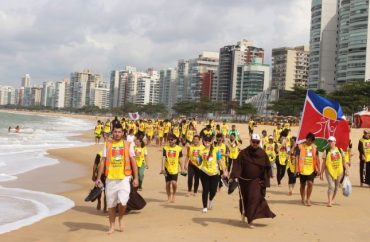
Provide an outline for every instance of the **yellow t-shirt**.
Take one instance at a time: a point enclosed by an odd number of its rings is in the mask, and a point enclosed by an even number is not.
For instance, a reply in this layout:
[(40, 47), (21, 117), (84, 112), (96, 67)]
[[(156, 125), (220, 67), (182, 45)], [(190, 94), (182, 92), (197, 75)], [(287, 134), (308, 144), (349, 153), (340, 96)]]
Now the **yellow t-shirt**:
[(228, 132), (228, 125), (226, 124), (222, 124), (221, 127), (221, 132), (224, 137), (226, 137), (226, 136)]
[(275, 150), (275, 143), (269, 144), (271, 143), (267, 143), (264, 145), (264, 149), (269, 158), (269, 159), (271, 163), (275, 162), (276, 155)]
[(223, 142), (221, 145), (214, 145), (214, 149), (217, 151), (219, 151), (222, 156), (221, 160), (223, 167), (227, 167), (226, 161), (226, 157), (223, 155), (226, 155), (226, 146)]
[(107, 178), (110, 179), (123, 179), (125, 178), (124, 169), (124, 164), (125, 160), (124, 153), (124, 143), (122, 140), (117, 142), (112, 142), (112, 147), (111, 151), (107, 150), (106, 153), (111, 152), (111, 159), (109, 163), (108, 171), (108, 175)]
[(328, 151), (326, 157), (326, 167), (329, 173), (334, 180), (338, 179), (341, 176), (343, 172), (343, 170), (342, 155), (338, 148), (336, 148), (332, 151)]
[(199, 168), (200, 165), (199, 158), (201, 152), (204, 148), (204, 146), (203, 145), (193, 146), (195, 145), (190, 145), (188, 150), (188, 154), (190, 162), (195, 166)]
[(200, 169), (208, 175), (211, 176), (220, 174), (219, 167), (217, 160), (217, 153), (215, 149), (213, 149), (213, 151), (211, 155), (209, 155), (210, 151), (209, 148), (204, 148), (201, 152), (201, 157), (202, 161), (201, 162)]
[(306, 151), (306, 155), (304, 163), (303, 172), (300, 173), (303, 175), (310, 175), (314, 172), (313, 159), (313, 151), (312, 146), (308, 146), (305, 144)]
[(167, 170), (170, 175), (178, 174), (179, 170), (179, 158), (182, 157), (182, 149), (180, 146), (176, 145), (173, 147), (172, 147), (168, 145), (163, 148), (163, 156), (167, 157), (166, 158), (165, 163), (165, 167)]
[(229, 158), (231, 159), (235, 159), (237, 158), (239, 153), (239, 149), (237, 143), (238, 142), (232, 142), (234, 143), (230, 143), (229, 146)]
[(135, 154), (135, 158), (137, 166), (140, 167), (144, 164), (145, 164), (145, 155), (147, 154), (147, 150), (146, 147), (141, 147), (135, 146), (134, 148)]
[(287, 164), (288, 154), (287, 147), (285, 146), (280, 145), (282, 144), (278, 144), (278, 148), (279, 164), (281, 165), (285, 165)]

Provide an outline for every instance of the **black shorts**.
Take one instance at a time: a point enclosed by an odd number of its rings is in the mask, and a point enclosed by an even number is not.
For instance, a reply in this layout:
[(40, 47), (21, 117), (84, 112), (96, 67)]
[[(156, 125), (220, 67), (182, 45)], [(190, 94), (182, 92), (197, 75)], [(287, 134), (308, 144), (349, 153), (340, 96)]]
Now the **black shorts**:
[(308, 181), (309, 181), (313, 182), (315, 177), (316, 177), (316, 173), (314, 171), (312, 174), (308, 175), (301, 175), (300, 173), (300, 183), (303, 184), (307, 182)]
[(178, 174), (169, 174), (166, 168), (165, 172), (166, 171), (165, 181), (168, 182), (172, 181), (176, 181), (177, 183), (178, 178)]

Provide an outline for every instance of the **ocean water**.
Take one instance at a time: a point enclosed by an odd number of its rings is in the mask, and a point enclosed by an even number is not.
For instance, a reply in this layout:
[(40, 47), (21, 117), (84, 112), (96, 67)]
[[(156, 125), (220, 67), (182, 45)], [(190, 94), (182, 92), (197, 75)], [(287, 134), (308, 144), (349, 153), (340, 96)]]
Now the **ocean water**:
[[(58, 195), (34, 191), (27, 190), (20, 188), (7, 188), (3, 186), (1, 182), (16, 179), (24, 173), (37, 168), (57, 164), (58, 160), (46, 156), (48, 149), (83, 146), (91, 144), (94, 142), (84, 142), (68, 139), (68, 137), (77, 135), (82, 132), (93, 128), (94, 122), (65, 117), (36, 115), (29, 113), (20, 114), (14, 113), (0, 112), (0, 215), (0, 234), (11, 231), (40, 220), (43, 218), (63, 212), (74, 206), (74, 202), (69, 199)], [(14, 129), (18, 124), (20, 128), (20, 132), (16, 133)], [(9, 125), (12, 129), (8, 131)]]

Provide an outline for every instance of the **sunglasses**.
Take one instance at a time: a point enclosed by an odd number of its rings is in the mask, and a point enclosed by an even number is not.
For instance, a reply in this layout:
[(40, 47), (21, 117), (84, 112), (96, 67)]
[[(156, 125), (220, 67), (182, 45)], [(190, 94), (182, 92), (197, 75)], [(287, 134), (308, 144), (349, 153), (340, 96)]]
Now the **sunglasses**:
[(252, 140), (252, 142), (251, 140), (252, 144), (259, 144), (261, 142), (258, 140)]
[(175, 141), (175, 139), (169, 139), (169, 141)]

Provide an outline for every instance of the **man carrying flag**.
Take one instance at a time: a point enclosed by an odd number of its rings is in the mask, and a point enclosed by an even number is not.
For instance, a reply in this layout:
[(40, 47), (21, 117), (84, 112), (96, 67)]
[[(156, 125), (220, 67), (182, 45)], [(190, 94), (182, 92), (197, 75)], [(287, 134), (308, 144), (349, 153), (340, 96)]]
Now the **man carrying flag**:
[[(296, 170), (301, 175), (301, 196), (303, 205), (311, 206), (310, 198), (312, 190), (314, 177), (320, 174), (320, 163), (318, 155), (319, 150), (321, 153), (329, 147), (328, 139), (331, 135), (337, 139), (336, 145), (343, 150), (346, 151), (349, 145), (349, 127), (348, 123), (345, 119), (341, 106), (338, 102), (332, 101), (318, 95), (314, 92), (308, 89), (302, 115), (298, 135), (299, 150), (296, 154), (297, 163)], [(305, 191), (306, 183), (307, 185), (307, 190)]]

